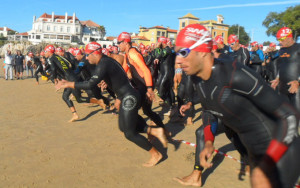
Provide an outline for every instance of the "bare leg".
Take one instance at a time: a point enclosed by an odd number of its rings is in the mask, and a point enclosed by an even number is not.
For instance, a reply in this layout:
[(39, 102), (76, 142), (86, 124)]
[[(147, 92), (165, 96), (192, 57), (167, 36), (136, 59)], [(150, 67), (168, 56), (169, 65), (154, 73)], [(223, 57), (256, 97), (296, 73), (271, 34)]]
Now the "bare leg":
[(150, 160), (147, 162), (142, 165), (146, 167), (151, 167), (156, 165), (162, 158), (162, 154), (156, 149), (153, 146), (149, 152), (151, 156)]
[(100, 106), (105, 110), (106, 108), (106, 106), (103, 100), (103, 99), (96, 100), (98, 99), (95, 98), (91, 98), (90, 101), (92, 103), (98, 104)]
[(188, 117), (187, 120), (186, 125), (193, 125), (192, 118), (193, 117)]
[(181, 178), (176, 177), (176, 178), (173, 179), (183, 185), (199, 186), (200, 187), (202, 185), (201, 180), (202, 171), (197, 170), (193, 170), (193, 172), (189, 175), (185, 177)]
[(164, 129), (160, 127), (152, 127), (150, 125), (147, 131), (147, 133), (151, 135), (156, 137), (162, 144), (164, 148), (167, 148), (167, 144), (168, 142), (164, 133)]
[(75, 107), (70, 107), (70, 109), (73, 115), (72, 114), (72, 118), (67, 122), (73, 122), (79, 119), (79, 117), (76, 111)]

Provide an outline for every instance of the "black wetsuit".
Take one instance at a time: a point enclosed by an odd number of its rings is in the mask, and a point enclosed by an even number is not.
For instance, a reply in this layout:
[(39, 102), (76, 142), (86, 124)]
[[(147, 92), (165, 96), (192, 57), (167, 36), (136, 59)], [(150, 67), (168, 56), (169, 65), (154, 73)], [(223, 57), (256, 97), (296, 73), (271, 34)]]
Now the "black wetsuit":
[(159, 73), (156, 85), (158, 92), (159, 97), (165, 101), (166, 101), (168, 105), (170, 105), (171, 108), (175, 103), (175, 95), (173, 90), (173, 86), (175, 70), (174, 71), (175, 59), (176, 55), (169, 46), (166, 47), (162, 49), (158, 48), (155, 50), (159, 52), (156, 55), (156, 59), (159, 59)]
[[(267, 159), (270, 168), (276, 168), (273, 172), (272, 177), (276, 176), (277, 180), (272, 179), (272, 183), (280, 183), (278, 187), (292, 187), (299, 176), (300, 170), (300, 152), (299, 148), (300, 140), (298, 135), (299, 113), (287, 103), (258, 76), (254, 71), (239, 63), (233, 62), (225, 62), (215, 59), (211, 77), (205, 81), (197, 77), (192, 77), (194, 83), (199, 85), (197, 91), (199, 95), (203, 110), (207, 113), (211, 114), (220, 119), (224, 124), (237, 133), (243, 145), (246, 147), (252, 169), (257, 166), (262, 159)], [(213, 140), (213, 134), (210, 134), (212, 126), (207, 122), (204, 128), (204, 134), (205, 140)], [(280, 147), (273, 143), (279, 143)], [(266, 174), (268, 177), (272, 174)]]
[(257, 51), (251, 51), (250, 56), (250, 60), (252, 63), (251, 65), (250, 63), (250, 68), (251, 68), (256, 71), (259, 75), (264, 76), (262, 75), (263, 73), (262, 68), (262, 64), (264, 60), (263, 53), (262, 51), (258, 49)]
[(288, 90), (290, 86), (286, 85), (291, 81), (296, 80), (298, 80), (299, 83), (300, 75), (300, 44), (296, 43), (291, 46), (292, 47), (285, 48), (281, 48), (278, 53), (279, 53), (279, 56), (276, 61), (277, 65), (278, 65), (279, 77), (280, 82), (279, 83), (279, 89), (280, 95), (281, 95), (287, 100), (291, 102), (294, 106), (300, 113), (300, 87), (298, 88), (298, 92), (295, 94), (290, 94)]
[(270, 81), (275, 80), (278, 73), (278, 69), (276, 58), (280, 57), (278, 55), (278, 50), (277, 50), (267, 53), (267, 59), (269, 59), (269, 63), (266, 63), (266, 69), (268, 81)]
[(37, 82), (39, 82), (38, 72), (39, 73), (42, 75), (47, 77), (46, 71), (45, 73), (41, 60), (40, 62), (40, 57), (34, 57), (33, 59), (34, 63), (36, 66), (36, 70), (34, 76), (35, 77)]
[(75, 89), (89, 89), (95, 86), (102, 80), (104, 80), (117, 96), (117, 98), (121, 100), (121, 104), (119, 112), (119, 127), (122, 132), (124, 132), (126, 138), (142, 148), (148, 151), (152, 148), (151, 143), (143, 136), (138, 133), (142, 132), (146, 134), (148, 127), (142, 116), (138, 115), (138, 110), (141, 104), (141, 98), (137, 90), (133, 88), (124, 70), (118, 62), (111, 58), (103, 55), (100, 61), (96, 66), (94, 73), (90, 80), (83, 82), (75, 82)]
[(246, 49), (242, 47), (241, 47), (236, 51), (232, 51), (234, 52), (230, 54), (233, 58), (237, 60), (237, 62), (239, 62), (246, 66), (249, 66), (250, 56), (249, 51)]
[(225, 45), (224, 46), (222, 49), (217, 49), (217, 52), (223, 54), (229, 55), (230, 53), (230, 51), (229, 46)]
[[(135, 48), (131, 48), (128, 52), (128, 55), (125, 56), (126, 60), (127, 66), (128, 66), (131, 73), (132, 77), (131, 81), (134, 87), (139, 91), (141, 98), (141, 104), (143, 112), (146, 116), (147, 115), (157, 126), (165, 128), (163, 123), (162, 120), (158, 114), (152, 111), (152, 101), (149, 101), (146, 95), (148, 87), (153, 88), (153, 85), (146, 86), (146, 78), (144, 77), (150, 76), (151, 81), (153, 81), (153, 79), (151, 76), (149, 68), (146, 65), (144, 61), (143, 57)], [(144, 75), (140, 75), (138, 71), (138, 69), (143, 70)], [(144, 72), (148, 71), (149, 69), (149, 73), (148, 75)], [(133, 58), (133, 56), (138, 57), (140, 58)], [(126, 64), (124, 64), (123, 67), (124, 68)]]
[[(76, 81), (77, 79), (71, 67), (72, 66), (70, 62), (67, 59), (57, 55), (53, 54), (50, 58), (46, 59), (51, 68), (51, 72), (50, 79), (64, 79), (70, 81)], [(90, 98), (84, 97), (81, 96), (81, 94), (80, 90), (76, 90), (69, 88), (65, 88), (63, 92), (63, 96), (62, 97), (68, 106), (68, 107), (72, 107), (74, 106), (73, 102), (69, 99), (70, 94), (73, 93), (78, 103), (88, 103), (90, 102)]]

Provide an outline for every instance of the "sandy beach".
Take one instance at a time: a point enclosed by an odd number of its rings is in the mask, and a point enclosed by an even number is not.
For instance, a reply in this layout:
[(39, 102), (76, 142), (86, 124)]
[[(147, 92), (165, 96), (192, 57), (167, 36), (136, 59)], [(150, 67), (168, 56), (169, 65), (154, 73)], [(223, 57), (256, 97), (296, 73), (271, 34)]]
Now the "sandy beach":
[[(22, 80), (3, 80), (3, 71), (1, 67), (0, 77), (0, 187), (68, 187), (72, 188), (77, 187), (169, 187), (184, 187), (172, 179), (176, 177), (183, 177), (192, 172), (194, 161), (194, 147), (176, 142), (168, 143), (168, 149), (163, 149), (159, 142), (154, 143), (164, 155), (164, 159), (155, 167), (147, 168), (141, 165), (149, 159), (148, 153), (127, 140), (118, 128), (117, 116), (103, 111), (98, 105), (88, 106), (74, 102), (81, 119), (73, 123), (66, 122), (71, 118), (71, 113), (62, 99), (62, 91), (56, 92), (52, 83), (40, 80), (40, 85), (36, 85), (35, 79), (29, 78)], [(240, 163), (215, 153), (212, 169), (204, 171), (202, 182), (204, 188), (245, 188), (250, 187), (249, 177), (245, 176), (240, 181), (237, 171), (240, 167)], [(177, 139), (195, 143), (195, 130), (201, 125), (199, 105), (196, 105), (197, 112), (194, 119), (194, 125), (186, 126), (181, 123), (171, 123), (166, 116), (164, 122), (173, 135), (173, 139)], [(239, 155), (224, 133), (217, 136), (215, 142), (216, 148), (238, 159)], [(160, 112), (161, 108), (156, 102), (153, 106), (154, 111)]]

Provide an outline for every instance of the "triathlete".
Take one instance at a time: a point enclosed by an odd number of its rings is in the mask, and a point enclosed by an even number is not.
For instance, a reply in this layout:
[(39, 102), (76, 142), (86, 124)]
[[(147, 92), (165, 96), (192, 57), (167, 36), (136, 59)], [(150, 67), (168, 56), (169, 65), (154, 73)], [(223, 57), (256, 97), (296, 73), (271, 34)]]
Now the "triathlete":
[(230, 54), (233, 58), (237, 60), (237, 62), (239, 62), (246, 66), (249, 66), (250, 55), (248, 50), (247, 49), (240, 46), (239, 40), (237, 36), (233, 34), (231, 34), (228, 38), (228, 44), (231, 48), (233, 52), (233, 53)]
[(218, 49), (217, 50), (219, 53), (224, 54), (228, 54), (230, 53), (230, 49), (229, 46), (225, 45), (224, 43), (224, 39), (221, 35), (217, 35), (219, 36), (216, 36), (214, 40), (217, 44)]
[(296, 43), (293, 38), (292, 29), (284, 27), (278, 31), (276, 36), (282, 48), (278, 51), (279, 57), (276, 59), (278, 67), (278, 72), (279, 70), (278, 76), (276, 80), (272, 81), (272, 87), (275, 88), (279, 83), (279, 91), (280, 95), (284, 97), (284, 98), (292, 103), (295, 108), (300, 112), (300, 89), (299, 85), (300, 79), (300, 44)]
[[(44, 69), (41, 59), (45, 57), (42, 56), (37, 52), (34, 58), (33, 57), (34, 65), (36, 68), (34, 75), (35, 79), (36, 77), (36, 82), (38, 86), (39, 84), (39, 78), (38, 73), (39, 73), (43, 76), (47, 77), (47, 75), (45, 71), (44, 70)], [(45, 61), (44, 62), (45, 64)]]
[(91, 42), (86, 46), (85, 51), (87, 59), (91, 64), (95, 64), (96, 66), (95, 72), (89, 81), (81, 82), (74, 82), (60, 81), (57, 87), (83, 89), (89, 89), (96, 86), (103, 79), (111, 89), (115, 92), (117, 96), (121, 101), (121, 106), (119, 112), (119, 127), (122, 132), (124, 132), (126, 138), (145, 150), (149, 151), (151, 156), (150, 160), (143, 165), (147, 167), (153, 166), (157, 164), (162, 158), (162, 154), (143, 136), (138, 133), (147, 133), (152, 135), (158, 138), (165, 148), (167, 145), (167, 141), (164, 135), (164, 130), (159, 127), (154, 128), (152, 127), (148, 127), (146, 123), (142, 117), (138, 114), (138, 110), (141, 104), (141, 98), (137, 90), (133, 88), (128, 79), (126, 74), (120, 64), (113, 59), (102, 54), (101, 49), (101, 45), (95, 42)]
[[(300, 174), (299, 162), (300, 154), (300, 139), (298, 135), (298, 128), (300, 115), (292, 106), (287, 103), (269, 87), (265, 81), (252, 70), (236, 61), (225, 62), (214, 58), (211, 54), (212, 43), (209, 31), (203, 26), (199, 24), (191, 24), (181, 30), (177, 37), (176, 46), (177, 55), (176, 60), (188, 75), (193, 75), (193, 82), (200, 85), (198, 92), (202, 107), (204, 111), (217, 117), (227, 126), (237, 133), (243, 144), (246, 147), (250, 162), (250, 166), (252, 170), (251, 177), (251, 182), (253, 187), (293, 187)], [(200, 154), (200, 163), (203, 167), (208, 168), (213, 166), (206, 161), (211, 157), (214, 150), (213, 145), (214, 137), (211, 130), (212, 125), (208, 122), (204, 129), (205, 146), (203, 150)], [(201, 172), (200, 177), (194, 180), (201, 184)]]
[(262, 65), (262, 64), (264, 61), (264, 56), (262, 50), (259, 49), (259, 44), (255, 41), (251, 43), (250, 60), (250, 68), (251, 68), (260, 75), (263, 76)]
[(125, 52), (125, 63), (122, 65), (126, 73), (129, 69), (133, 78), (131, 80), (134, 87), (139, 91), (141, 98), (142, 103), (141, 104), (144, 114), (148, 116), (156, 125), (160, 127), (165, 128), (163, 123), (159, 115), (152, 111), (152, 102), (155, 97), (153, 90), (153, 83), (151, 74), (149, 69), (146, 65), (144, 61), (143, 57), (137, 50), (137, 49), (132, 47), (131, 40), (131, 36), (126, 32), (122, 32), (118, 37), (118, 42), (119, 48), (121, 52)]
[[(51, 71), (50, 80), (54, 79), (55, 84), (57, 83), (59, 79), (65, 79), (71, 81), (76, 81), (77, 79), (75, 75), (73, 70), (71, 68), (71, 63), (61, 56), (54, 54), (55, 50), (54, 46), (53, 45), (49, 45), (44, 48), (45, 54), (45, 58), (46, 56), (49, 66), (50, 64)], [(64, 89), (62, 98), (70, 109), (73, 115), (69, 122), (71, 122), (75, 121), (79, 119), (77, 112), (73, 103), (70, 99), (69, 96), (70, 98), (71, 92), (75, 97), (77, 102), (80, 103), (99, 103), (98, 100), (97, 100), (93, 98), (91, 99), (87, 97), (83, 97), (81, 96), (81, 92), (80, 90), (76, 90), (69, 88), (65, 88), (67, 89)]]
[(175, 71), (174, 72), (175, 60), (175, 54), (169, 46), (167, 46), (167, 38), (162, 36), (158, 39), (157, 47), (155, 50), (155, 58), (154, 63), (157, 64), (159, 63), (159, 73), (156, 85), (158, 92), (159, 97), (167, 103), (165, 104), (169, 105), (169, 107), (168, 112), (164, 114), (170, 116), (172, 110), (175, 103), (175, 95), (173, 89), (173, 82)]
[(278, 69), (275, 59), (280, 56), (278, 56), (278, 50), (276, 48), (276, 44), (272, 42), (273, 43), (270, 43), (268, 48), (266, 50), (265, 60), (266, 66), (266, 81), (269, 82), (275, 79), (276, 77), (277, 71), (277, 67)]

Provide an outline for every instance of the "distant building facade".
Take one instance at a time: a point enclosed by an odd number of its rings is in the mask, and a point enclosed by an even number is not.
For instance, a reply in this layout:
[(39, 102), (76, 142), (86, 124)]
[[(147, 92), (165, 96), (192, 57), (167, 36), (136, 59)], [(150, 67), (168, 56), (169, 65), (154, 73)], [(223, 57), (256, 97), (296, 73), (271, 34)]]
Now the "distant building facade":
[(66, 12), (64, 16), (62, 15), (55, 15), (53, 11), (52, 14), (43, 13), (39, 18), (33, 17), (33, 22), (32, 29), (28, 33), (28, 40), (34, 44), (38, 44), (42, 42), (50, 43), (63, 44), (87, 44), (92, 39), (99, 40), (103, 38), (103, 34), (99, 30), (100, 25), (97, 24), (90, 20), (86, 21), (81, 21), (77, 18), (75, 13), (70, 17)]
[(8, 36), (10, 31), (15, 31), (9, 28), (4, 26), (5, 27), (0, 27), (0, 36), (5, 37), (7, 37)]
[(153, 26), (155, 27), (150, 27), (148, 28), (144, 27), (140, 27), (139, 30), (139, 34), (136, 36), (132, 36), (132, 40), (137, 44), (142, 43), (145, 45), (149, 45), (152, 43), (156, 43), (159, 37), (163, 36), (169, 38), (174, 45), (175, 40), (177, 36), (177, 30), (171, 29), (169, 27), (157, 26)]
[(188, 14), (180, 18), (179, 19), (179, 30), (183, 29), (185, 26), (198, 23), (204, 26), (210, 31), (213, 38), (214, 38), (218, 35), (222, 35), (224, 39), (224, 43), (228, 44), (227, 43), (228, 35), (229, 25), (223, 23), (224, 21), (224, 17), (221, 15), (217, 15), (217, 20), (213, 20), (199, 21), (199, 19), (200, 18), (196, 17), (190, 13), (188, 13)]

